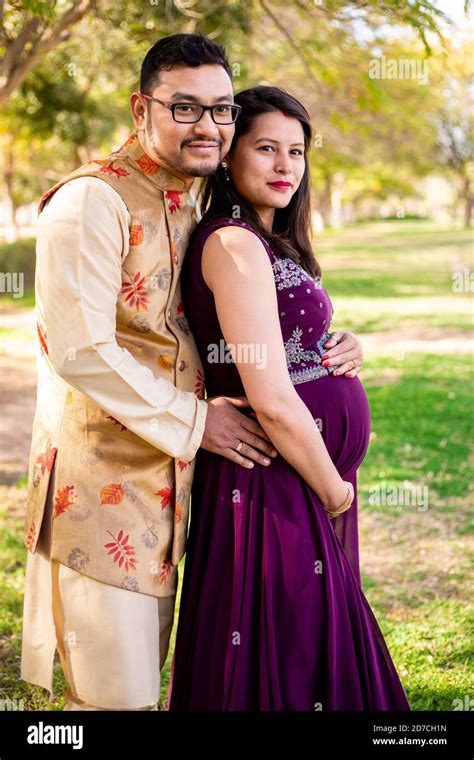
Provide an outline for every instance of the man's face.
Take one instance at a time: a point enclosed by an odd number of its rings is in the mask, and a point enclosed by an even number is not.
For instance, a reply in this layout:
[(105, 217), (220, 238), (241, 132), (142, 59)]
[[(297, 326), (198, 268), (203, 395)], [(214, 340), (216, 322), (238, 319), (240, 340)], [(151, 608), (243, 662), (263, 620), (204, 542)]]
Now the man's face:
[[(215, 172), (219, 164), (230, 148), (235, 129), (235, 124), (221, 125), (213, 122), (210, 111), (205, 111), (199, 121), (194, 123), (179, 123), (174, 120), (171, 111), (159, 103), (142, 98), (138, 93), (133, 93), (131, 97), (132, 113), (142, 147), (148, 155), (173, 173), (184, 178), (209, 175)], [(167, 104), (178, 103), (188, 103), (208, 105), (233, 104), (233, 92), (231, 80), (223, 67), (219, 65), (204, 65), (196, 68), (181, 66), (160, 73), (160, 82), (150, 94)]]

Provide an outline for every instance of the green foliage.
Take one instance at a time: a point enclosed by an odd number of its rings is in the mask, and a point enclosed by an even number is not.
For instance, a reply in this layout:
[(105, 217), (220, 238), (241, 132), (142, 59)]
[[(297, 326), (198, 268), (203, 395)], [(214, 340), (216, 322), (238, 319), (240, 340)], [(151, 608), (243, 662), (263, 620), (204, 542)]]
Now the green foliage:
[[(34, 287), (34, 282), (35, 262), (36, 258), (35, 253), (35, 239), (24, 239), (14, 243), (4, 244), (0, 245), (0, 272), (12, 272), (23, 273), (24, 277), (24, 284), (25, 288), (30, 288)], [(17, 302), (22, 301), (20, 305), (24, 306), (23, 299), (12, 299)], [(1, 294), (1, 299), (3, 304), (5, 296)]]

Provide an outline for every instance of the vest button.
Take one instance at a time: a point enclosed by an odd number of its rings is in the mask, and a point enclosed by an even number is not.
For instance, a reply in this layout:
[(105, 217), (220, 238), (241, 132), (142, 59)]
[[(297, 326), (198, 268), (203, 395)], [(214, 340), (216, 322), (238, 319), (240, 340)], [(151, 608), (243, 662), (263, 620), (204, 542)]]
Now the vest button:
[(169, 320), (171, 317), (171, 309), (168, 309), (168, 313), (167, 314)]
[(186, 365), (184, 360), (181, 360), (179, 364), (179, 370), (182, 371), (184, 370)]

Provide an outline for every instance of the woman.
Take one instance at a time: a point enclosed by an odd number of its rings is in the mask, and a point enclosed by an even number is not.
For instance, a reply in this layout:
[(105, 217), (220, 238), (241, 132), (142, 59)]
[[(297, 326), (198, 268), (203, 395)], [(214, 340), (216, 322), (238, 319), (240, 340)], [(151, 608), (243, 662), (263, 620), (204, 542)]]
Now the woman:
[[(254, 414), (280, 453), (269, 467), (257, 466), (250, 471), (205, 450), (199, 450), (192, 496), (192, 513), (169, 702), (171, 710), (410, 710), (376, 619), (359, 585), (358, 568), (352, 566), (343, 544), (352, 545), (348, 537), (341, 541), (330, 517), (348, 511), (356, 488), (356, 474), (367, 450), (370, 431), (369, 404), (360, 381), (336, 377), (323, 365), (322, 354), (332, 315), (331, 301), (320, 281), (320, 269), (313, 256), (308, 236), (310, 220), (308, 153), (311, 142), (310, 118), (302, 105), (283, 90), (256, 86), (235, 97), (242, 109), (230, 154), (208, 184), (202, 206), (207, 210), (192, 239), (182, 280), (184, 303), (204, 365), (208, 395), (247, 395)], [(226, 343), (232, 347), (233, 362), (221, 352)]]

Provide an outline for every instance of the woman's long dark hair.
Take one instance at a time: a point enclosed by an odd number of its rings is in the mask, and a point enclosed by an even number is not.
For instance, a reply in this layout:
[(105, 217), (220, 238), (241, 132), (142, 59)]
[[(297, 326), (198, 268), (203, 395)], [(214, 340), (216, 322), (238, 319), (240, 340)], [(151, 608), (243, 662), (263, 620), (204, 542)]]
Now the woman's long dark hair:
[(243, 108), (237, 120), (233, 146), (237, 144), (240, 137), (250, 131), (256, 117), (263, 114), (279, 111), (297, 119), (301, 123), (304, 133), (305, 155), (305, 170), (299, 186), (287, 207), (275, 210), (273, 229), (271, 233), (264, 228), (255, 209), (237, 190), (231, 178), (227, 179), (221, 164), (215, 174), (209, 177), (205, 184), (201, 204), (204, 214), (196, 229), (196, 233), (204, 226), (218, 218), (233, 218), (234, 209), (239, 208), (239, 218), (253, 226), (268, 242), (276, 256), (289, 258), (299, 264), (313, 277), (321, 276), (321, 269), (313, 254), (309, 234), (311, 223), (310, 179), (307, 155), (312, 140), (312, 130), (308, 113), (302, 104), (287, 92), (279, 88), (267, 86), (256, 86), (243, 91), (236, 95), (235, 102)]

